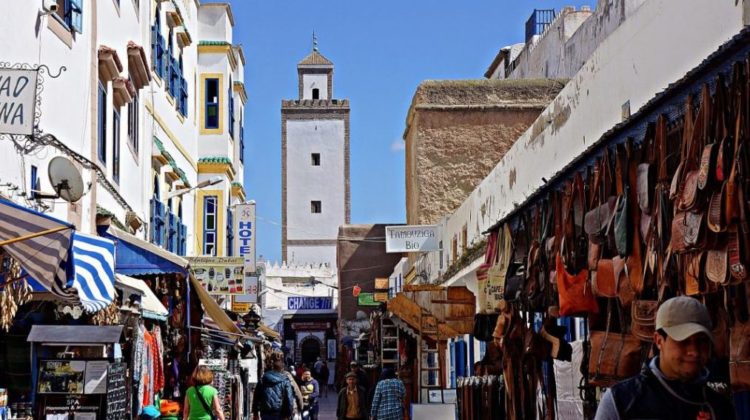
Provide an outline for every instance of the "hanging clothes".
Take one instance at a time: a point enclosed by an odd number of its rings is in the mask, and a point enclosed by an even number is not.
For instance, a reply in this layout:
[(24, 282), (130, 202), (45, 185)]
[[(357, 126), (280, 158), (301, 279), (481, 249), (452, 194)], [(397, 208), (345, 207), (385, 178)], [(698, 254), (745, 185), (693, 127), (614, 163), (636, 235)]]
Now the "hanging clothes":
[(165, 384), (164, 371), (164, 367), (163, 363), (164, 359), (164, 347), (162, 339), (161, 330), (159, 326), (155, 326), (152, 333), (154, 340), (154, 393), (162, 392)]
[(557, 410), (557, 419), (562, 420), (570, 420), (584, 418), (583, 406), (578, 387), (580, 383), (582, 376), (579, 368), (581, 364), (583, 356), (583, 341), (575, 341), (570, 343), (572, 347), (572, 358), (571, 362), (567, 362), (558, 360), (554, 360), (554, 368), (557, 396), (556, 400)]

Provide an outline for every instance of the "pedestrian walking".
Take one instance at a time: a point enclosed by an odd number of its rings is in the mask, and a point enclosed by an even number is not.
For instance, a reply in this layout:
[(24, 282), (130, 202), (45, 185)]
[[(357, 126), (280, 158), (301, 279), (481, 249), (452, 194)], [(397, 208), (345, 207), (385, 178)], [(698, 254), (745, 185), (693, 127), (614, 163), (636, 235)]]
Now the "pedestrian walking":
[(346, 386), (339, 392), (338, 396), (336, 416), (340, 420), (366, 420), (368, 411), (367, 404), (367, 395), (365, 389), (358, 385), (358, 381), (356, 373), (350, 372), (346, 374)]
[(377, 420), (404, 420), (404, 413), (405, 386), (402, 381), (396, 377), (396, 373), (393, 369), (387, 368), (383, 370), (382, 379), (377, 384), (372, 401), (371, 418)]
[(350, 363), (350, 370), (357, 375), (358, 385), (365, 389), (367, 395), (369, 396), (370, 390), (369, 380), (365, 372), (359, 365), (355, 360)]
[(706, 368), (710, 358), (713, 339), (709, 312), (701, 302), (691, 297), (681, 296), (666, 300), (658, 309), (655, 322), (654, 342), (659, 353), (646, 364), (639, 375), (614, 385), (603, 396), (595, 416), (595, 420), (611, 420), (645, 418), (704, 419), (733, 419), (735, 415), (730, 401), (707, 385), (709, 372)]
[(319, 391), (319, 384), (317, 380), (313, 378), (310, 370), (306, 368), (301, 377), (302, 382), (300, 386), (300, 389), (302, 393), (303, 401), (303, 419), (317, 420)]
[(330, 372), (326, 361), (323, 361), (321, 367), (318, 380), (319, 384), (321, 388), (321, 394), (326, 398), (328, 397), (329, 381)]
[(290, 419), (293, 414), (295, 401), (294, 400), (294, 393), (292, 382), (284, 371), (284, 356), (282, 351), (275, 350), (271, 353), (270, 360), (270, 369), (265, 372), (260, 382), (256, 387), (251, 411), (255, 420), (285, 420)]
[(211, 420), (213, 419), (224, 420), (224, 416), (222, 408), (218, 398), (218, 390), (212, 386), (214, 376), (212, 371), (205, 365), (198, 365), (192, 375), (192, 381), (193, 385), (186, 391), (183, 410), (183, 420)]
[(303, 409), (303, 397), (299, 386), (295, 377), (293, 373), (286, 369), (283, 373), (288, 377), (292, 386), (294, 394), (295, 399), (295, 403), (294, 407), (293, 414), (301, 414)]

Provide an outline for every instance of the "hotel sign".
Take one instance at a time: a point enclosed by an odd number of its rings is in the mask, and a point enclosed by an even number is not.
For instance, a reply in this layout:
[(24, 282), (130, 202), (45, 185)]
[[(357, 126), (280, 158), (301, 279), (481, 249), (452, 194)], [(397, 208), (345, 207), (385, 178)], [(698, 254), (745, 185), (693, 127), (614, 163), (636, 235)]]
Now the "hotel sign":
[(234, 234), (234, 248), (238, 256), (242, 256), (245, 262), (244, 267), (246, 275), (250, 275), (256, 272), (256, 208), (255, 203), (236, 204), (234, 219), (235, 219)]
[(439, 234), (439, 227), (435, 225), (414, 225), (410, 226), (386, 226), (386, 253), (419, 252), (438, 251), (440, 239)]
[(35, 111), (37, 88), (37, 78), (38, 70), (14, 69), (0, 68), (0, 134), (27, 135), (32, 135), (35, 121)]

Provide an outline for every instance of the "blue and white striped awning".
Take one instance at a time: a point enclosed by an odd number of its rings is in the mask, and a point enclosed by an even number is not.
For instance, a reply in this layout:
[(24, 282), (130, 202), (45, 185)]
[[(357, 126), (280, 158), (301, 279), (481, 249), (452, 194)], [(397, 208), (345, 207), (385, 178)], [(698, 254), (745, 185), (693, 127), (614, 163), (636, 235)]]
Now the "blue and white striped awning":
[(21, 266), (32, 289), (37, 292), (48, 292), (65, 301), (81, 305), (88, 312), (96, 312), (108, 306), (115, 298), (114, 279), (114, 243), (107, 239), (75, 232), (73, 226), (67, 223), (0, 198), (0, 242), (49, 231), (51, 232), (10, 243), (2, 246)]
[(6, 200), (0, 199), (0, 241), (7, 241), (48, 231), (52, 232), (4, 245), (3, 249), (20, 264), (24, 271), (32, 278), (28, 281), (34, 289), (48, 291), (64, 300), (75, 301), (77, 297), (74, 291), (67, 289), (68, 275), (72, 268), (69, 258), (74, 228), (72, 225), (49, 216), (21, 206)]
[(80, 302), (87, 312), (97, 312), (103, 309), (111, 303), (115, 297), (114, 252), (115, 247), (114, 242), (100, 237), (75, 232), (72, 251), (74, 272), (71, 287), (77, 291)]

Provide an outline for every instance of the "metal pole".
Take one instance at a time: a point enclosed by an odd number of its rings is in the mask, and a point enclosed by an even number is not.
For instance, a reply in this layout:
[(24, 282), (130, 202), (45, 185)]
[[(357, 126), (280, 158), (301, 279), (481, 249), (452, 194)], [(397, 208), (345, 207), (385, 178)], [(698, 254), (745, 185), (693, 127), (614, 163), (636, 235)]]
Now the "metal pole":
[(65, 226), (58, 227), (42, 231), (25, 235), (11, 239), (6, 240), (4, 241), (0, 241), (0, 247), (8, 245), (37, 237), (49, 234), (58, 232), (64, 230), (71, 229), (73, 227)]

